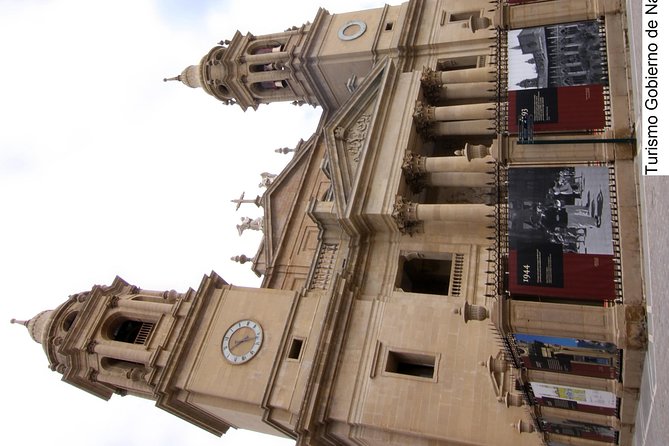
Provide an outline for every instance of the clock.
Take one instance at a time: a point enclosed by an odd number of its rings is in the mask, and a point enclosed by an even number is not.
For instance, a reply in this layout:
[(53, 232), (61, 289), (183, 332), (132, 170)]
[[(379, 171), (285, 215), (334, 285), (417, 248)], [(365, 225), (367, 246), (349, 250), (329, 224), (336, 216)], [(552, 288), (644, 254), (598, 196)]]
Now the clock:
[(338, 37), (343, 41), (349, 41), (354, 40), (361, 36), (365, 33), (367, 26), (365, 22), (361, 20), (351, 20), (342, 25), (338, 31)]
[(256, 356), (262, 345), (263, 339), (263, 330), (259, 323), (249, 319), (244, 319), (235, 323), (225, 332), (222, 343), (222, 351), (223, 355), (227, 361), (233, 364), (242, 364), (248, 362)]

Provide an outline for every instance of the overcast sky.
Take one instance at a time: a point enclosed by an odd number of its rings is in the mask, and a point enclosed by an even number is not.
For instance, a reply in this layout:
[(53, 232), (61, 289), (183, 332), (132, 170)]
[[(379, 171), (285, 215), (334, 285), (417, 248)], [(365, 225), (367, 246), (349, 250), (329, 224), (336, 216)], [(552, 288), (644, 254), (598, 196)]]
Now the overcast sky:
[(219, 40), (231, 38), (235, 30), (259, 34), (277, 32), (314, 19), (319, 5), (333, 13), (382, 6), (382, 2), (339, 0), (292, 0), (283, 6), (277, 1), (133, 0), (0, 0), (0, 208), (0, 279), (4, 295), (0, 301), (1, 373), (5, 414), (0, 440), (1, 444), (100, 445), (229, 445), (284, 444), (272, 437), (262, 441), (245, 431), (232, 431), (220, 439), (153, 407), (153, 401), (115, 396), (107, 403), (59, 381), (60, 375), (49, 370), (41, 347), (30, 339), (23, 327), (9, 324), (10, 318), (28, 319), (40, 311), (55, 308), (73, 293), (90, 289), (93, 284), (111, 284), (115, 274), (144, 289), (184, 291), (198, 286), (203, 274), (214, 270), (235, 285), (256, 286), (259, 282), (248, 267), (230, 262), (231, 255), (255, 255), (261, 235), (248, 231), (240, 238), (235, 227), (241, 216), (258, 217), (262, 211), (248, 204), (236, 212), (231, 201), (245, 191), (248, 198), (263, 193), (258, 187), (261, 171), (278, 173), (292, 155), (274, 154), (274, 148), (292, 147), (315, 130), (320, 110), (278, 103), (245, 113), (237, 106), (224, 106), (203, 92), (161, 80), (198, 61)]

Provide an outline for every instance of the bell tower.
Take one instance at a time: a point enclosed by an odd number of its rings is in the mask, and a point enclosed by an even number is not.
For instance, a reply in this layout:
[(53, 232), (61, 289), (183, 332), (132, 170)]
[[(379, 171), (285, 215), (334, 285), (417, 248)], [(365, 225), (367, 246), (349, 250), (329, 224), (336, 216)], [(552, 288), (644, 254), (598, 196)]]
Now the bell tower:
[(254, 109), (264, 103), (293, 101), (298, 104), (320, 105), (305, 81), (300, 69), (301, 63), (301, 50), (308, 35), (311, 25), (306, 24), (299, 27), (293, 27), (283, 32), (259, 36), (248, 33), (246, 35), (236, 32), (232, 39), (219, 42), (201, 60), (198, 65), (189, 66), (178, 76), (164, 80), (177, 80), (192, 88), (202, 88), (209, 94), (226, 104), (238, 104), (245, 110), (250, 107)]
[(155, 401), (157, 406), (216, 435), (222, 435), (230, 426), (283, 436), (285, 432), (266, 421), (268, 408), (263, 405), (264, 396), (272, 387), (271, 381), (278, 354), (285, 349), (286, 334), (298, 294), (292, 291), (248, 288), (229, 285), (214, 272), (204, 277), (198, 290), (189, 289), (185, 292), (144, 290), (129, 284), (118, 276), (109, 286), (94, 286), (90, 291), (74, 294), (54, 310), (43, 311), (28, 321), (11, 321), (26, 326), (31, 337), (43, 347), (51, 369), (62, 375), (62, 380), (108, 401), (113, 394), (137, 396)]

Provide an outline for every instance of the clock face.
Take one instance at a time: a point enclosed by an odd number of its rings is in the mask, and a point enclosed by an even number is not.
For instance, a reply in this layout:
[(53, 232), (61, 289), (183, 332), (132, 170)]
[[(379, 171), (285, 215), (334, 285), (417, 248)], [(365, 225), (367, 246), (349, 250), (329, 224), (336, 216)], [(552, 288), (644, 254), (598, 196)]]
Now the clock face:
[(222, 351), (226, 360), (233, 364), (242, 364), (254, 358), (262, 346), (263, 338), (263, 331), (261, 325), (253, 320), (245, 319), (237, 322), (228, 329), (225, 334), (222, 343)]

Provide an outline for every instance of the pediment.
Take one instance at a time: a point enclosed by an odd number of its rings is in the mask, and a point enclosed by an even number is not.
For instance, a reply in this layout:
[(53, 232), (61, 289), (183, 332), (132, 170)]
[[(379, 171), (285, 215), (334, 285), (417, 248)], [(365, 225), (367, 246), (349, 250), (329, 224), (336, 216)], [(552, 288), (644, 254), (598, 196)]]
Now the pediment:
[(271, 266), (275, 254), (282, 240), (290, 215), (294, 212), (295, 204), (307, 170), (313, 147), (317, 139), (314, 134), (308, 141), (301, 140), (296, 147), (295, 155), (288, 164), (275, 178), (268, 187), (262, 198), (262, 205), (264, 209), (263, 226), (264, 237), (255, 256), (254, 267), (255, 274), (264, 274), (267, 267)]
[(340, 216), (344, 214), (352, 196), (352, 192), (358, 187), (358, 181), (364, 165), (374, 150), (375, 135), (382, 131), (385, 93), (394, 81), (395, 66), (392, 60), (384, 59), (378, 63), (357, 89), (351, 98), (324, 126), (324, 133), (330, 165), (330, 174), (333, 182), (336, 205)]

